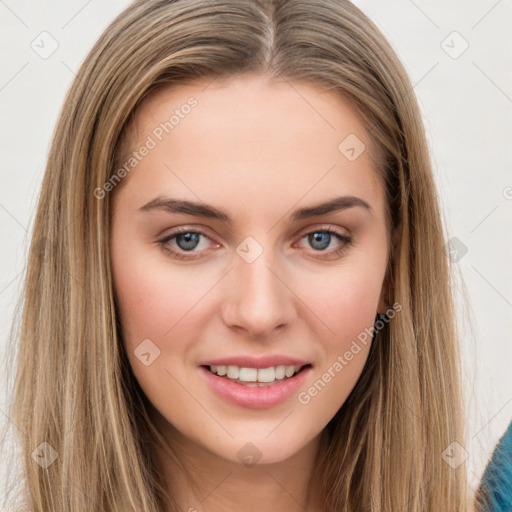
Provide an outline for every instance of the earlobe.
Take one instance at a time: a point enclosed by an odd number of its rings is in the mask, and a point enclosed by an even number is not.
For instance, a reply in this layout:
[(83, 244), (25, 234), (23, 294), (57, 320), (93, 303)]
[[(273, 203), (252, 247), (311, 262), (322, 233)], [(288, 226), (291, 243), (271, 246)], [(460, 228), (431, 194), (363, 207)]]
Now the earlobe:
[(383, 314), (390, 308), (394, 301), (394, 284), (393, 273), (394, 265), (397, 259), (401, 240), (401, 223), (393, 228), (391, 233), (390, 254), (385, 276), (383, 282), (378, 305), (377, 313)]
[[(377, 314), (383, 314), (388, 310), (390, 306), (388, 301), (384, 300), (384, 290), (383, 291), (381, 294), (381, 299), (380, 297), (379, 302), (377, 310)], [(383, 288), (384, 289), (384, 285)]]

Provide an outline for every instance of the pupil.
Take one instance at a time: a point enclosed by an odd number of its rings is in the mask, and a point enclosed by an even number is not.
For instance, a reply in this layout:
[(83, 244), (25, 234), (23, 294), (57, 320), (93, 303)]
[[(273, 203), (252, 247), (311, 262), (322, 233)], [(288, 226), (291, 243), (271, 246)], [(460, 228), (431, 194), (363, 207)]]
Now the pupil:
[[(200, 234), (196, 233), (187, 233), (178, 235), (176, 241), (181, 250), (189, 250), (194, 249), (198, 242)], [(180, 243), (180, 240), (184, 240), (186, 243)]]
[[(328, 233), (314, 233), (310, 235), (310, 242), (314, 248), (319, 250), (323, 250), (327, 247), (328, 247), (330, 240), (330, 234)], [(315, 242), (321, 242), (320, 245), (316, 245)]]

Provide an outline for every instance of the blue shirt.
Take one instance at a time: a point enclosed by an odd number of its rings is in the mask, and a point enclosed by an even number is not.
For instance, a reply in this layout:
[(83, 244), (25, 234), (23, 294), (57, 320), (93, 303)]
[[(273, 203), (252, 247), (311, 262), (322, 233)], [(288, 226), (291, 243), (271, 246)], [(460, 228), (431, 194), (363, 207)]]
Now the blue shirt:
[(498, 443), (488, 464), (482, 477), (478, 494), (483, 502), (483, 507), (479, 509), (483, 512), (512, 512), (512, 421), (507, 430)]

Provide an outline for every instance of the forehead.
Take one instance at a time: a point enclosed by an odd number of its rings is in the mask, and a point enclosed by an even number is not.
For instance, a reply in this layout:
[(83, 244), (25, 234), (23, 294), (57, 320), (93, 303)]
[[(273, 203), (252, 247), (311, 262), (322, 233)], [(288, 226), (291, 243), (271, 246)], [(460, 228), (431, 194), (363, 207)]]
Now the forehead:
[(132, 181), (134, 189), (156, 195), (175, 185), (188, 194), (193, 193), (200, 198), (211, 196), (213, 186), (220, 201), (229, 201), (234, 189), (240, 200), (255, 199), (255, 193), (296, 202), (306, 195), (312, 200), (323, 199), (331, 192), (360, 195), (364, 191), (371, 197), (381, 196), (381, 184), (375, 171), (373, 143), (359, 118), (348, 102), (333, 92), (309, 82), (271, 81), (263, 76), (242, 76), (225, 79), (203, 79), (184, 84), (162, 87), (149, 95), (139, 109), (129, 130), (127, 156), (150, 140), (152, 148), (137, 166), (127, 181)]

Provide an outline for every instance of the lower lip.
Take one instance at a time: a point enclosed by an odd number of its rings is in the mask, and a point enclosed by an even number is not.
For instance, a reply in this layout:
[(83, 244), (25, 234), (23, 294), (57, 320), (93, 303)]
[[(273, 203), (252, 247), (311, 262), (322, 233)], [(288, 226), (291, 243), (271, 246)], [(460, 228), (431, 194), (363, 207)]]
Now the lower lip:
[(304, 382), (306, 376), (312, 367), (305, 367), (294, 376), (280, 381), (275, 381), (266, 386), (260, 387), (251, 387), (236, 383), (225, 377), (221, 377), (214, 374), (204, 367), (199, 367), (200, 370), (213, 390), (221, 397), (230, 402), (243, 407), (254, 408), (266, 408), (278, 405), (286, 400), (296, 392)]

